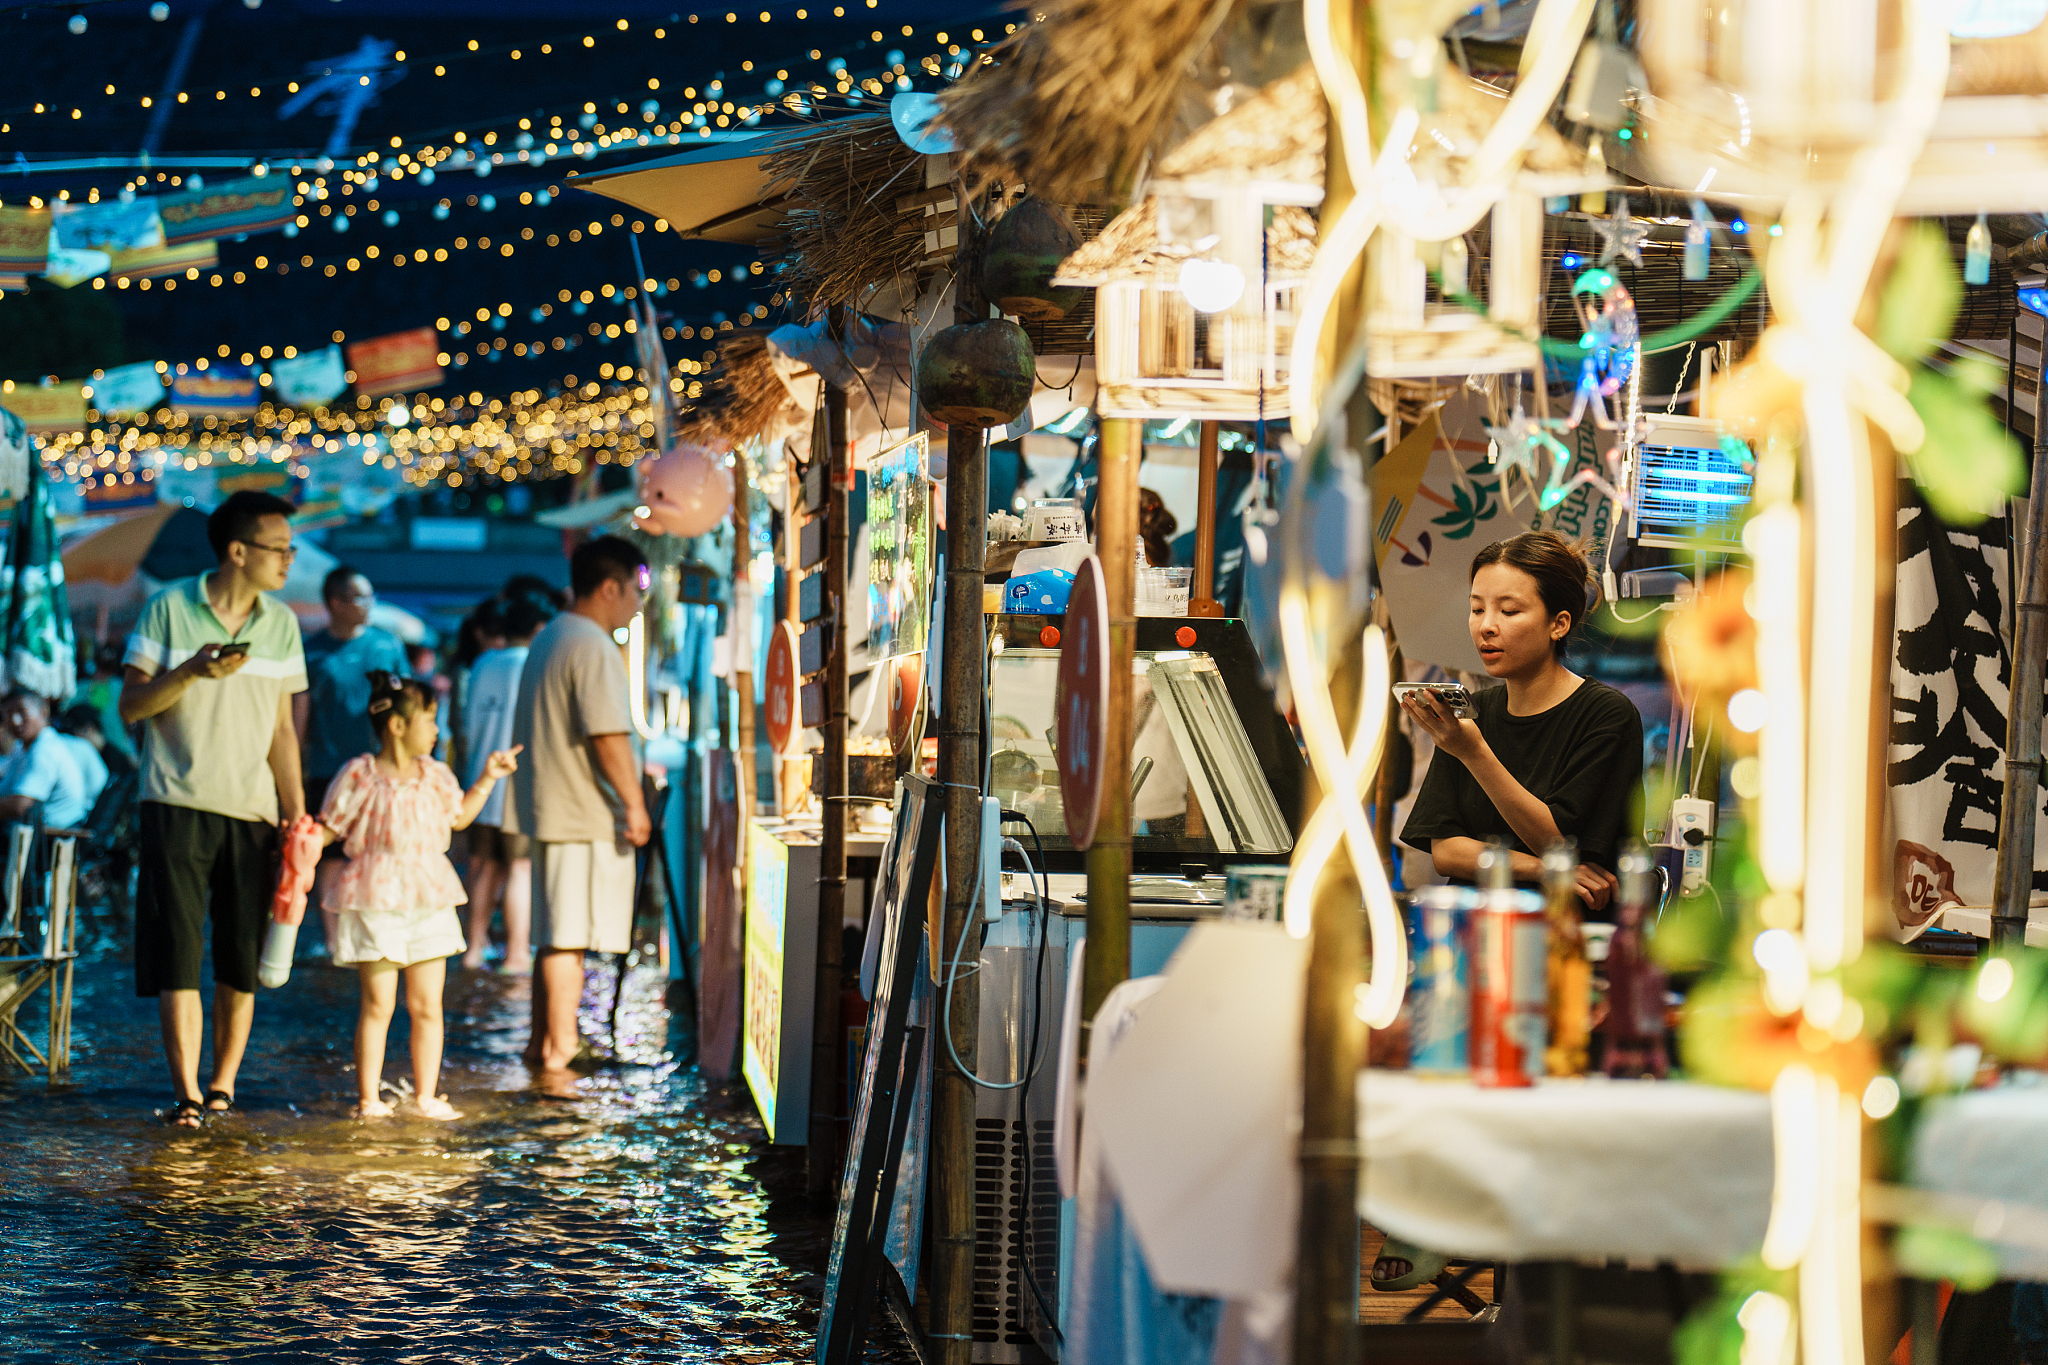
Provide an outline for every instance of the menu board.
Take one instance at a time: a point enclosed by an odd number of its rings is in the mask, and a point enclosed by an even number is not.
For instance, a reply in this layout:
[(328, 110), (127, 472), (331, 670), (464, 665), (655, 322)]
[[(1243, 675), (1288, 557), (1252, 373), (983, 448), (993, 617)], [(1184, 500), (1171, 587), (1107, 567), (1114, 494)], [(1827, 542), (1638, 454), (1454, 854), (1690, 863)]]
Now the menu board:
[(932, 567), (931, 530), (931, 485), (927, 477), (928, 437), (922, 433), (879, 453), (868, 460), (869, 610), (868, 659), (873, 663), (921, 651), (926, 647)]

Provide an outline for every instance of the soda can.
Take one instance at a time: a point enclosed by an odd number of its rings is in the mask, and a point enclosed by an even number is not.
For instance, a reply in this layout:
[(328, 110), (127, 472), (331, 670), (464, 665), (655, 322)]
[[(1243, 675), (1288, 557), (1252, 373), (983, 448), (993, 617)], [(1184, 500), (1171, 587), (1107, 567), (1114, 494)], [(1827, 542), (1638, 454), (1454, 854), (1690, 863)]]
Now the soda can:
[(1547, 921), (1540, 895), (1525, 890), (1484, 891), (1472, 916), (1471, 1067), (1474, 1083), (1486, 1087), (1527, 1087), (1544, 1074), (1547, 1036)]
[(1407, 997), (1411, 1071), (1442, 1076), (1463, 1076), (1469, 1072), (1468, 1042), (1472, 1018), (1469, 940), (1471, 914), (1481, 898), (1478, 892), (1464, 887), (1434, 886), (1418, 889), (1407, 898), (1406, 915), (1411, 957), (1411, 982)]

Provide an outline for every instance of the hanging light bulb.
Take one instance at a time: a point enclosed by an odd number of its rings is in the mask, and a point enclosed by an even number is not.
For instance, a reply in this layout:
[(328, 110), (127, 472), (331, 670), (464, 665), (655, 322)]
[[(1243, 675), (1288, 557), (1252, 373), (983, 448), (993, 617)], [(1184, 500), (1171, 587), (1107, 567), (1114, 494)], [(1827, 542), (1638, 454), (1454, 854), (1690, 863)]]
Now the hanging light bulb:
[(1459, 235), (1446, 240), (1443, 244), (1441, 255), (1441, 274), (1443, 291), (1447, 295), (1469, 293), (1469, 252), (1463, 236)]
[(1191, 258), (1183, 262), (1179, 275), (1180, 288), (1190, 307), (1199, 312), (1213, 314), (1230, 308), (1243, 294), (1246, 281), (1243, 273), (1236, 265), (1200, 258)]
[(1985, 215), (1981, 211), (1967, 234), (1964, 275), (1965, 283), (1978, 287), (1990, 283), (1990, 267), (1991, 239)]
[(1714, 221), (1710, 212), (1702, 200), (1695, 198), (1691, 201), (1692, 217), (1685, 234), (1683, 277), (1688, 283), (1708, 280), (1711, 264), (1711, 231)]

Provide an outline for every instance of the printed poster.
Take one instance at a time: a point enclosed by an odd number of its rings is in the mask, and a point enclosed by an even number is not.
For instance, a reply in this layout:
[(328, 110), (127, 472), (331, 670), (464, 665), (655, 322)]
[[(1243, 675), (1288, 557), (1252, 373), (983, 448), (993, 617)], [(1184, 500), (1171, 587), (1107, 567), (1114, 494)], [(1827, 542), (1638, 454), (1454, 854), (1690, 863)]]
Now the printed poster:
[(347, 384), (341, 347), (336, 344), (290, 357), (281, 357), (271, 362), (270, 369), (273, 390), (279, 403), (292, 407), (315, 407), (331, 402), (345, 392)]
[(747, 838), (748, 871), (745, 924), (745, 984), (742, 1038), (742, 1072), (757, 1103), (772, 1142), (777, 1140), (777, 1104), (780, 1076), (780, 1043), (782, 1034), (784, 937), (788, 884), (788, 848), (777, 839), (756, 829)]
[(437, 386), (444, 380), (439, 335), (434, 327), (421, 327), (349, 344), (346, 349), (348, 377), (358, 394), (372, 397)]
[(125, 252), (165, 246), (165, 237), (156, 199), (140, 196), (127, 202), (111, 199), (93, 203), (59, 202), (53, 205), (53, 245), (68, 250), (88, 250), (102, 252)]
[(165, 395), (163, 375), (154, 362), (140, 362), (105, 371), (91, 383), (89, 396), (95, 409), (104, 415), (117, 416), (146, 412), (157, 405)]

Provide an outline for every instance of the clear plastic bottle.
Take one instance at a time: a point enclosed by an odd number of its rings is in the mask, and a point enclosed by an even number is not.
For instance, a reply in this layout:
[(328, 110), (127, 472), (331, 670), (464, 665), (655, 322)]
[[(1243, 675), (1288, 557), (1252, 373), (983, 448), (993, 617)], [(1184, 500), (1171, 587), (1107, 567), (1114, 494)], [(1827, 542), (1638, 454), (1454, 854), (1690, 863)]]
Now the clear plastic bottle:
[(1982, 286), (1990, 283), (1991, 241), (1985, 214), (1980, 211), (1967, 235), (1964, 273), (1965, 283), (1974, 286)]

